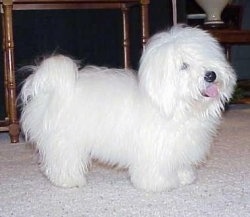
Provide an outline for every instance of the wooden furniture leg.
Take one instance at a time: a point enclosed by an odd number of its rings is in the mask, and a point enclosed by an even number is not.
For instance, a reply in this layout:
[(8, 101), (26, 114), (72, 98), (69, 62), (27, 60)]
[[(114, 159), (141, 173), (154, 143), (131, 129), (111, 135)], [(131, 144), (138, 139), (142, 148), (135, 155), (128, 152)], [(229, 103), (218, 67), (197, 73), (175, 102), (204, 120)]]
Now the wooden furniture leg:
[(230, 63), (231, 61), (231, 46), (227, 44), (225, 46), (225, 53), (227, 58)]
[(15, 80), (14, 59), (14, 51), (13, 53), (14, 48), (13, 35), (12, 16), (12, 12), (13, 4), (12, 0), (3, 0), (2, 8), (3, 10), (3, 18), (4, 26), (3, 24), (4, 30), (3, 29), (4, 36), (3, 34), (4, 39), (3, 40), (5, 44), (3, 45), (4, 49), (5, 67), (5, 71), (6, 83), (7, 95), (6, 93), (7, 98), (8, 98), (6, 102), (7, 104), (6, 109), (7, 107), (7, 113), (9, 120), (9, 133), (12, 144), (13, 143), (19, 142), (19, 136), (20, 132), (17, 115), (16, 104), (16, 84)]
[[(129, 17), (128, 15), (129, 9), (125, 4), (122, 6), (123, 24), (123, 38), (124, 58), (124, 67), (127, 68), (131, 67), (130, 54), (130, 46), (129, 27)], [(149, 25), (148, 10), (149, 0), (142, 0), (141, 3), (141, 19), (142, 37), (142, 41), (143, 49), (144, 49), (146, 44), (149, 37)]]
[(142, 0), (141, 3), (141, 17), (142, 25), (141, 23), (142, 29), (142, 39), (143, 49), (145, 49), (145, 46), (149, 37), (149, 23), (148, 10), (149, 0)]
[(5, 73), (7, 70), (7, 62), (5, 43), (6, 45), (5, 38), (5, 30), (4, 15), (1, 7), (2, 23), (2, 46), (3, 54), (4, 74), (4, 83), (5, 99), (5, 107), (6, 117), (4, 121), (5, 121), (7, 125), (9, 121), (9, 109), (8, 107), (9, 105), (8, 100), (9, 102), (8, 89), (7, 91), (8, 78), (7, 73)]
[(128, 8), (124, 3), (121, 10), (122, 10), (123, 22), (123, 40), (124, 58), (124, 66), (125, 68), (129, 68), (131, 67), (130, 58), (130, 44), (129, 29), (129, 25)]

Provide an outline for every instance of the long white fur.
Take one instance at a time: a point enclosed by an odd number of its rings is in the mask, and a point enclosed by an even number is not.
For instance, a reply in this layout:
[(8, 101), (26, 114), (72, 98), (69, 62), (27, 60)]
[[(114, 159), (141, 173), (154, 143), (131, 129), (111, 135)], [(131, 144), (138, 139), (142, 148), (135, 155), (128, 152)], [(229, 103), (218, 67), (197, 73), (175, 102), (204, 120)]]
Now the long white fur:
[[(86, 174), (90, 161), (94, 158), (107, 163), (124, 167), (128, 167), (132, 183), (138, 188), (148, 191), (161, 191), (192, 183), (196, 177), (194, 167), (205, 159), (217, 129), (225, 102), (230, 99), (236, 81), (236, 77), (232, 68), (225, 58), (222, 50), (217, 41), (207, 33), (197, 28), (176, 26), (171, 29), (157, 34), (150, 39), (142, 56), (137, 77), (132, 70), (104, 68), (106, 67), (87, 66), (80, 70), (76, 62), (68, 57), (60, 55), (50, 57), (34, 68), (34, 73), (27, 78), (22, 89), (21, 96), (23, 103), (23, 109), (21, 119), (22, 128), (27, 140), (35, 144), (41, 158), (41, 169), (44, 173), (55, 185), (67, 187), (82, 186), (86, 184)], [(217, 97), (204, 97), (202, 92), (208, 84), (204, 80), (205, 71), (214, 71), (217, 77), (214, 83), (220, 91)]]

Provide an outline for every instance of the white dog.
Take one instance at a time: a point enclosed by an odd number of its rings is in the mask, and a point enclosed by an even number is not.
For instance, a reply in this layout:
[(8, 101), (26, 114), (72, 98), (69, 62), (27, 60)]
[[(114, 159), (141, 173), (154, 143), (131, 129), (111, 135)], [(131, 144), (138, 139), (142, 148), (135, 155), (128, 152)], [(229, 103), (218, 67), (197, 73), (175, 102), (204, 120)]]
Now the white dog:
[(21, 96), (23, 103), (21, 122), (23, 131), (30, 142), (35, 143), (41, 157), (41, 169), (54, 185), (66, 187), (82, 186), (86, 184), (85, 174), (92, 159), (97, 159), (108, 164), (128, 167), (132, 183), (138, 188), (148, 191), (161, 191), (192, 183), (196, 177), (194, 167), (205, 159), (219, 123), (224, 104), (231, 97), (236, 81), (236, 77), (232, 68), (228, 63), (218, 42), (206, 32), (196, 28), (176, 26), (169, 30), (156, 34), (149, 40), (140, 62), (138, 77), (130, 70), (90, 66), (80, 69), (76, 62), (69, 58), (61, 55), (53, 56), (43, 61), (40, 65), (33, 68), (34, 73), (28, 77), (22, 89)]

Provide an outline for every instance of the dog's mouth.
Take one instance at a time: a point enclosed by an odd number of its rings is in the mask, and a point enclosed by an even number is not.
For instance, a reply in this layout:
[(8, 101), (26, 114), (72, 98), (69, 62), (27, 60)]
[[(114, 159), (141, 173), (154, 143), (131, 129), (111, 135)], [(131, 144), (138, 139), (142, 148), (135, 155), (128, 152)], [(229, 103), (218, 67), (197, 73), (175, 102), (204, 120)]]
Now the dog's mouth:
[(207, 97), (214, 98), (218, 96), (219, 95), (219, 91), (217, 85), (214, 83), (207, 83), (205, 89), (201, 92), (202, 96)]

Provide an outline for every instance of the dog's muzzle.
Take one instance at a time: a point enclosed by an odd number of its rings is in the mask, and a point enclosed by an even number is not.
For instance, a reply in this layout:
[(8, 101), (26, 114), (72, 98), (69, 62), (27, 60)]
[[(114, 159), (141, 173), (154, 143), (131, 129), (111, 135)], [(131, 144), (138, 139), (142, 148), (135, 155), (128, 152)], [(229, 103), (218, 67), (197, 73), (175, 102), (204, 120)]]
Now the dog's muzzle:
[(208, 97), (212, 97), (212, 98), (216, 97), (219, 93), (218, 87), (217, 86), (215, 82), (214, 81), (216, 80), (216, 76), (217, 77), (215, 72), (213, 71), (207, 71), (205, 74), (204, 78), (205, 82), (205, 88), (203, 92), (202, 93), (203, 96)]

